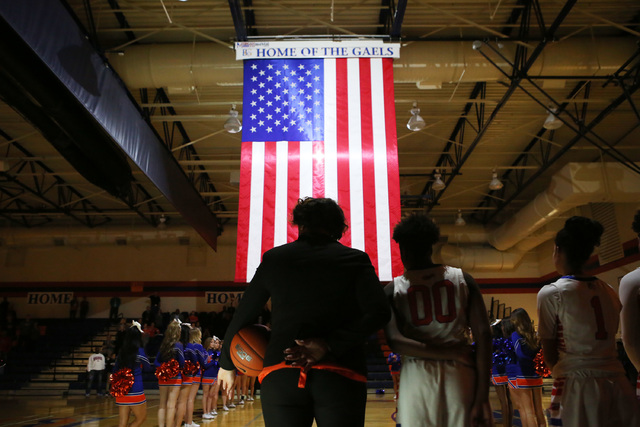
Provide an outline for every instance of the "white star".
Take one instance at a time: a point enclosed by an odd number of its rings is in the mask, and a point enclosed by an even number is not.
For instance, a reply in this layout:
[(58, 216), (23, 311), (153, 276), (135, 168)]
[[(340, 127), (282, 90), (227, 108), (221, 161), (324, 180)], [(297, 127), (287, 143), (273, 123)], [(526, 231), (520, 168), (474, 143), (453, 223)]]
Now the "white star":
[(281, 71), (280, 70), (276, 70), (275, 73), (278, 77), (279, 76), (281, 75)]
[(304, 106), (304, 101), (299, 101), (298, 104), (300, 106)]
[(320, 130), (320, 127), (316, 127), (313, 129), (317, 132), (321, 131)]
[(307, 83), (306, 86), (307, 88), (311, 88), (312, 86), (312, 84), (311, 83)]
[(259, 76), (264, 76), (266, 72), (264, 70), (260, 70), (259, 74), (261, 75)]
[(267, 120), (271, 120), (272, 118), (272, 116), (273, 115), (269, 114), (266, 116)]
[(268, 101), (267, 104), (267, 106), (270, 106), (268, 107), (272, 106), (272, 101)]
[(310, 120), (307, 120), (306, 123), (309, 127), (312, 123)]
[(259, 85), (260, 88), (264, 88), (265, 84), (266, 83), (260, 82)]
[(290, 98), (290, 99), (292, 102), (297, 100), (297, 97), (294, 95), (293, 94)]
[(311, 113), (312, 111), (313, 110), (309, 107), (307, 107), (306, 110), (307, 113)]
[(283, 69), (287, 70), (289, 68), (288, 64), (284, 64)]
[(282, 129), (283, 132), (287, 132), (288, 131), (288, 127), (284, 126)]
[(307, 70), (306, 73), (307, 77), (308, 76), (312, 74), (310, 70)]
[(289, 103), (289, 102), (285, 100), (283, 103), (283, 106), (287, 106)]
[(254, 114), (251, 115), (251, 120), (256, 120), (257, 116)]
[(273, 79), (273, 77), (272, 76), (268, 76), (267, 79), (268, 81), (272, 81)]
[(279, 126), (281, 122), (279, 120), (275, 120), (274, 123), (275, 126)]
[(314, 67), (315, 70), (318, 70), (320, 68), (318, 64), (317, 63)]
[(298, 92), (300, 94), (304, 94), (304, 90), (303, 89), (299, 89)]
[(320, 77), (319, 76), (315, 76), (314, 79), (314, 81), (318, 82), (320, 79)]
[(291, 88), (296, 88), (297, 86), (298, 85), (294, 82), (293, 81), (290, 85)]
[(320, 101), (315, 101), (314, 105), (317, 106), (321, 105), (320, 104)]
[(296, 121), (295, 123), (295, 120), (291, 120), (290, 123), (291, 126), (295, 125)]
[(303, 64), (301, 64), (297, 67), (301, 70), (303, 70), (305, 68)]
[(274, 99), (277, 101), (279, 101), (281, 99), (280, 95), (276, 95)]
[(267, 94), (272, 94), (273, 90), (272, 89), (268, 89), (267, 92)]
[(299, 132), (302, 132), (304, 129), (301, 125), (298, 129)]
[(311, 95), (307, 95), (306, 98), (307, 100), (311, 100), (312, 98), (312, 96)]
[(284, 82), (285, 80), (285, 82), (289, 80), (289, 79), (286, 75), (283, 79)]
[(252, 107), (255, 107), (257, 105), (256, 101), (252, 101), (251, 104)]
[(263, 122), (262, 120), (258, 122), (259, 126), (264, 126), (264, 120)]
[(257, 91), (256, 89), (252, 89), (251, 92), (252, 95), (254, 95), (258, 92)]
[(289, 90), (288, 89), (284, 89), (283, 92), (283, 94), (288, 94), (289, 92)]
[(320, 119), (320, 114), (315, 114), (315, 118), (318, 119)]
[(250, 79), (254, 82), (257, 81), (258, 78), (256, 77), (258, 76), (254, 76)]
[(320, 90), (319, 89), (315, 89), (314, 92), (315, 94), (319, 94), (320, 92)]
[(282, 116), (284, 121), (286, 119), (290, 116), (288, 114), (285, 114)]
[(281, 108), (277, 107), (275, 110), (276, 113), (280, 113), (281, 112)]
[(257, 131), (256, 127), (251, 127), (251, 132), (254, 133)]
[(254, 70), (257, 69), (257, 65), (256, 64), (252, 64), (251, 68)]
[(259, 113), (264, 113), (264, 107), (263, 109), (262, 107), (258, 109)]
[(271, 133), (272, 131), (272, 129), (273, 128), (269, 127), (266, 129), (267, 133)]
[(267, 68), (271, 70), (272, 68), (273, 70), (273, 65), (272, 64), (268, 64), (267, 67)]
[(301, 82), (305, 81), (304, 80), (304, 76), (303, 78), (302, 76), (297, 79)]
[(296, 72), (297, 71), (294, 70), (290, 71), (290, 75), (293, 76), (297, 75), (296, 74)]
[(282, 83), (277, 82), (275, 85), (276, 88), (280, 88), (281, 84)]
[(304, 119), (304, 115), (303, 114), (299, 114), (298, 116), (299, 120), (303, 120)]
[(258, 99), (260, 100), (258, 101), (264, 101), (264, 96), (262, 95), (260, 95)]

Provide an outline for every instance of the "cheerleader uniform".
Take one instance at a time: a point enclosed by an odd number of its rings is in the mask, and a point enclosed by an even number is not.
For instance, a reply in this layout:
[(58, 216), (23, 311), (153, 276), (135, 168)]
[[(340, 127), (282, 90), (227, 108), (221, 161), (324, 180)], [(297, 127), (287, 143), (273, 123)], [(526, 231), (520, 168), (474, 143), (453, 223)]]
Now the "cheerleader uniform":
[(187, 374), (183, 375), (183, 385), (192, 384), (199, 384), (201, 380), (202, 368), (204, 364), (204, 356), (203, 358), (204, 349), (201, 344), (193, 343), (188, 343), (186, 347), (184, 352), (185, 360), (190, 362), (194, 365), (198, 367), (197, 371), (194, 374), (190, 375)]
[(179, 371), (177, 375), (169, 379), (164, 380), (158, 379), (159, 386), (178, 386), (178, 387), (182, 385), (182, 377), (181, 372), (184, 365), (185, 359), (184, 357), (183, 346), (181, 342), (175, 342), (173, 350), (173, 357), (168, 360), (162, 360), (161, 353), (157, 355), (154, 363), (157, 369), (159, 367), (163, 364), (161, 363), (167, 362), (174, 359), (178, 362), (179, 366)]
[(504, 338), (493, 338), (493, 345), (492, 368), (492, 383), (497, 386), (500, 385), (508, 385), (508, 376), (506, 370), (507, 360), (508, 356), (505, 352), (504, 346), (505, 340)]
[[(116, 405), (127, 406), (133, 406), (142, 404), (146, 402), (146, 398), (144, 392), (142, 374), (143, 371), (150, 372), (152, 368), (143, 348), (139, 348), (135, 361), (134, 366), (129, 368), (132, 370), (134, 378), (134, 382), (131, 388), (127, 394), (123, 396), (116, 397), (115, 400)], [(114, 373), (121, 369), (128, 368), (126, 367), (120, 367), (117, 360), (114, 367)]]
[(220, 351), (208, 349), (207, 354), (203, 367), (202, 384), (206, 384), (210, 385), (214, 384), (217, 380), (218, 372), (220, 367), (219, 366)]
[(541, 387), (543, 383), (542, 378), (536, 371), (535, 366), (534, 359), (539, 349), (533, 349), (528, 346), (524, 338), (517, 332), (513, 332), (511, 336), (515, 355), (514, 363), (511, 364), (510, 372), (508, 373), (509, 383), (512, 388), (523, 389)]

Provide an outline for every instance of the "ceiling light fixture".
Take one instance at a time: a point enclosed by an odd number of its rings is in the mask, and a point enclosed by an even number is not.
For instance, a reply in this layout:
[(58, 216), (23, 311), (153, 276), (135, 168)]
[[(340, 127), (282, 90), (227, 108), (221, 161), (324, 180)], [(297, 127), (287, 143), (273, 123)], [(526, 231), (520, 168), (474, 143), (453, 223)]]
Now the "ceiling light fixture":
[(413, 108), (409, 111), (412, 115), (407, 124), (407, 128), (412, 131), (420, 131), (427, 125), (423, 118), (419, 114), (420, 110), (417, 106), (417, 102), (414, 101)]
[(492, 173), (492, 179), (489, 184), (489, 189), (492, 190), (500, 190), (504, 185), (498, 178), (498, 176), (496, 170), (494, 169)]
[(457, 217), (455, 221), (455, 225), (458, 226), (462, 226), (466, 225), (466, 222), (462, 216), (461, 210), (458, 210), (457, 215)]
[(439, 191), (443, 190), (446, 186), (444, 182), (442, 181), (440, 171), (438, 170), (437, 169), (434, 175), (434, 181), (431, 187), (434, 191)]
[(548, 130), (554, 130), (560, 128), (563, 124), (563, 123), (556, 115), (557, 109), (553, 107), (548, 108), (549, 114), (545, 121), (542, 127)]
[(238, 113), (236, 110), (236, 106), (237, 105), (233, 104), (231, 109), (229, 112), (229, 117), (224, 124), (224, 129), (228, 132), (233, 134), (242, 131), (242, 125), (238, 117)]
[(167, 218), (163, 213), (158, 220), (157, 228), (160, 229), (166, 229), (167, 226), (166, 221), (167, 223)]

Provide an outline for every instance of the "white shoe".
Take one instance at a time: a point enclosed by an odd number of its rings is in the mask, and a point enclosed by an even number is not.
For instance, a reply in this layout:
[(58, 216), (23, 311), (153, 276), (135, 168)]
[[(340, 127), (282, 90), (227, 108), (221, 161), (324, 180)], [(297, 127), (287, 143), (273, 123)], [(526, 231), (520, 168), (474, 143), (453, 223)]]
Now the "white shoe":
[(227, 405), (229, 409), (230, 408), (236, 408), (236, 405), (232, 403), (231, 403)]
[(204, 419), (212, 419), (213, 417), (214, 416), (209, 413), (204, 413), (202, 417)]
[(217, 414), (218, 414), (216, 410), (214, 410), (210, 412), (209, 415), (211, 415), (213, 417), (217, 416)]
[(190, 425), (190, 427), (200, 427), (200, 425), (195, 423), (196, 422), (192, 422)]
[(254, 401), (254, 398), (252, 396), (248, 396), (246, 400), (249, 401)]
[(240, 400), (239, 403), (239, 405), (244, 405), (245, 404), (244, 400)]
[(223, 405), (222, 410), (225, 411), (229, 411), (229, 408), (225, 405)]

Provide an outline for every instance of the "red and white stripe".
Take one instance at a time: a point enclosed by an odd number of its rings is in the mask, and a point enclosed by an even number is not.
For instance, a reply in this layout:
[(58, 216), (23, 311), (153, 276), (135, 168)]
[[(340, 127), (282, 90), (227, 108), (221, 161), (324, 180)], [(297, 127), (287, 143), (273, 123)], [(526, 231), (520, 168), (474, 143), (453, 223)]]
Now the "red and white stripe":
[(300, 197), (328, 197), (336, 200), (345, 212), (349, 229), (340, 242), (368, 253), (381, 281), (387, 281), (403, 272), (397, 245), (391, 239), (392, 229), (400, 219), (400, 202), (392, 63), (391, 59), (372, 58), (324, 59), (325, 84), (324, 141), (275, 141), (242, 143), (236, 272), (236, 282), (250, 282), (264, 252), (269, 249), (297, 239), (297, 229), (290, 224), (290, 214)]

